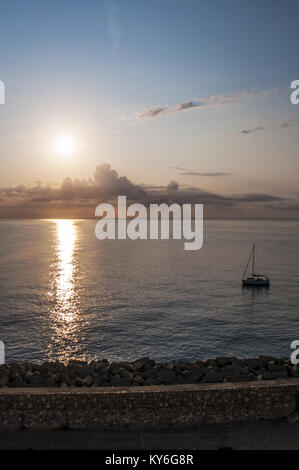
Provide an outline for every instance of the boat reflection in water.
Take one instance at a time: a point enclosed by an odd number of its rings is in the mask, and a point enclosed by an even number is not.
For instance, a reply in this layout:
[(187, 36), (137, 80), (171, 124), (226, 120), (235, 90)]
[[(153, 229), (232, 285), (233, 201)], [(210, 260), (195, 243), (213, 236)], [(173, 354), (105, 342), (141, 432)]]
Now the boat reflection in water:
[(48, 295), (50, 306), (51, 324), (53, 331), (49, 346), (50, 352), (49, 351), (50, 359), (58, 359), (62, 361), (66, 361), (74, 355), (78, 356), (79, 350), (78, 334), (82, 326), (80, 314), (78, 292), (78, 256), (76, 246), (77, 232), (77, 228), (72, 220), (55, 220), (56, 232), (54, 235), (55, 260), (50, 269), (50, 287)]

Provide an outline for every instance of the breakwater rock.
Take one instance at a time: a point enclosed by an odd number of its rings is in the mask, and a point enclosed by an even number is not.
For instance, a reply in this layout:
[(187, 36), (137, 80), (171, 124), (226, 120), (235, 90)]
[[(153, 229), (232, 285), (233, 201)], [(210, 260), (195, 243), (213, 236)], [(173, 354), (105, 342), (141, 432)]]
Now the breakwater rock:
[(90, 361), (71, 360), (67, 363), (55, 362), (45, 362), (41, 364), (26, 362), (13, 362), (0, 366), (0, 387), (88, 387), (111, 386), (139, 386), (207, 383), (238, 382), (256, 381), (295, 378), (299, 378), (299, 367), (291, 364), (289, 358), (277, 358), (266, 356), (261, 356), (257, 358), (239, 359), (235, 357), (220, 357), (213, 359), (198, 360), (194, 362), (178, 361), (162, 362), (158, 363), (147, 357), (141, 358), (132, 362), (110, 362), (106, 359)]

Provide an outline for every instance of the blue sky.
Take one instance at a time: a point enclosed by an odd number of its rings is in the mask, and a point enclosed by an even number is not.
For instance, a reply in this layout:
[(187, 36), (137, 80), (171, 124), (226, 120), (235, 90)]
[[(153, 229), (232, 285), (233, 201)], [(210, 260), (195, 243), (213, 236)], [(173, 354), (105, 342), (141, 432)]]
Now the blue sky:
[[(174, 0), (84, 0), (45, 1), (29, 0), (25, 2), (2, 0), (0, 6), (0, 78), (6, 84), (6, 104), (0, 107), (0, 186), (30, 184), (38, 180), (59, 184), (67, 175), (73, 178), (89, 178), (97, 165), (105, 162), (137, 184), (165, 185), (173, 179), (183, 187), (188, 185), (227, 195), (247, 192), (277, 194), (297, 201), (298, 145), (298, 111), (290, 102), (290, 81), (299, 79), (298, 60), (298, 28), (299, 6), (295, 0), (228, 1)], [(213, 95), (225, 97), (253, 91), (253, 96), (230, 99), (226, 106), (205, 106), (143, 120), (139, 115), (157, 107), (171, 107), (197, 99), (209, 100)], [(78, 148), (71, 159), (59, 158), (53, 150), (53, 143), (58, 135), (71, 135)], [(224, 177), (182, 175), (169, 167), (189, 168), (194, 173), (230, 173)]]

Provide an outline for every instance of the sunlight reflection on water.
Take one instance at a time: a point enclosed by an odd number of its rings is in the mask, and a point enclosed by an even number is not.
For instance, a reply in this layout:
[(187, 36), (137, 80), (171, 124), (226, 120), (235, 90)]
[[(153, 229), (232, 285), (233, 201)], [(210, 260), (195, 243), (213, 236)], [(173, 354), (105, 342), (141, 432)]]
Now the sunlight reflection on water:
[(78, 286), (78, 265), (76, 247), (77, 233), (77, 228), (73, 220), (56, 220), (56, 261), (52, 264), (50, 272), (50, 287), (49, 292), (50, 310), (52, 321), (53, 334), (49, 346), (50, 351), (49, 354), (50, 358), (53, 356), (63, 361), (70, 359), (74, 354), (78, 355), (80, 347), (78, 340), (78, 334), (81, 327), (81, 323), (78, 294), (77, 290)]

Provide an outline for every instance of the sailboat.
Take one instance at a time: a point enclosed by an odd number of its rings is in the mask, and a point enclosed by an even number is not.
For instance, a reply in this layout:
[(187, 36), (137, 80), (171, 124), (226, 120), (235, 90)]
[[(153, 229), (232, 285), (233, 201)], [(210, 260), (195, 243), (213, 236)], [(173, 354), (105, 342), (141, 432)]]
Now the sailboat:
[[(247, 264), (243, 274), (242, 281), (242, 285), (245, 286), (264, 286), (269, 287), (270, 283), (270, 279), (265, 275), (261, 274), (255, 274), (255, 243), (253, 243), (253, 247)], [(250, 261), (251, 259), (252, 261), (252, 273), (251, 277), (246, 277), (245, 278)]]

